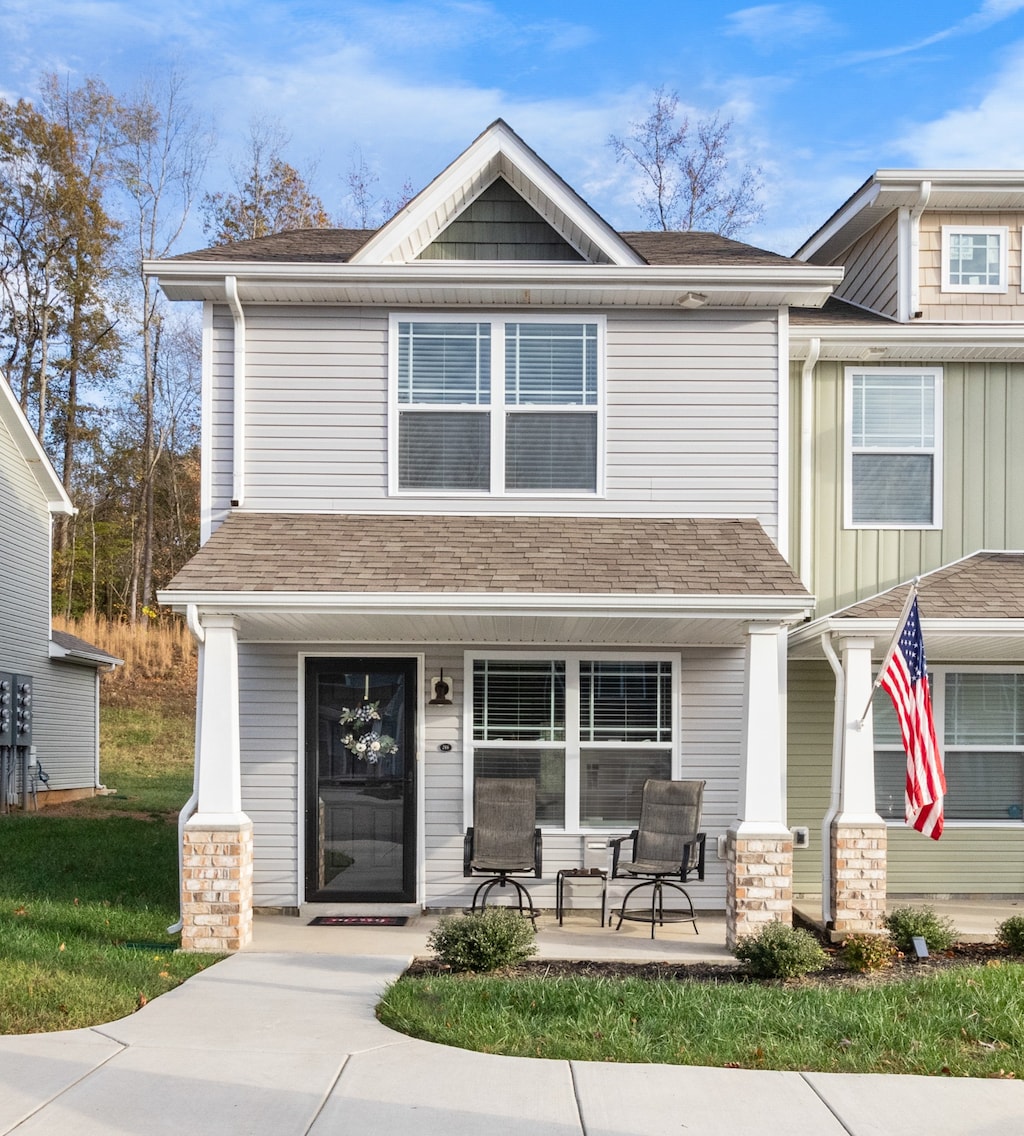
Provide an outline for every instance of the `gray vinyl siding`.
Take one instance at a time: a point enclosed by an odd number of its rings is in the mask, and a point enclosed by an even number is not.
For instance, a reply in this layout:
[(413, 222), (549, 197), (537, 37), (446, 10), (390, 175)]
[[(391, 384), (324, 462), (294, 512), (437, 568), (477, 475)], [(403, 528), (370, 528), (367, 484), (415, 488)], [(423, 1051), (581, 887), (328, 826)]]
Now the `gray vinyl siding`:
[[(1024, 448), (1018, 442), (1024, 435), (1024, 363), (932, 363), (922, 359), (921, 366), (941, 365), (943, 376), (942, 517), (939, 529), (847, 529), (843, 527), (843, 463), (845, 439), (843, 390), (844, 362), (819, 362), (814, 372), (813, 545), (813, 577), (808, 588), (817, 596), (819, 616), (982, 549), (1024, 549)], [(798, 472), (800, 367), (791, 369), (791, 396), (794, 409), (791, 457)], [(792, 478), (791, 505), (795, 529), (799, 506), (798, 478)]]
[[(610, 312), (607, 319), (606, 491), (604, 497), (389, 497), (387, 473), (387, 310), (268, 306), (247, 308), (246, 508), (265, 511), (425, 510), (476, 509), (488, 512), (663, 512), (756, 515), (771, 535), (777, 526), (778, 326), (775, 314), (711, 311), (704, 313)], [(225, 308), (217, 308), (214, 321), (211, 476), (215, 525), (228, 506), (231, 490), (231, 320)]]
[(96, 783), (96, 670), (57, 662), (49, 658), (50, 608), (50, 516), (46, 501), (23, 456), (5, 425), (0, 421), (0, 556), (4, 569), (0, 576), (0, 671), (33, 676), (33, 740), (39, 761), (50, 776), (50, 790), (92, 788)]
[(862, 237), (843, 256), (844, 280), (836, 291), (836, 295), (862, 307), (896, 318), (898, 313), (898, 227), (897, 218), (894, 213)]
[[(317, 654), (354, 655), (380, 649), (362, 643), (305, 648), (292, 644), (242, 643), (239, 652), (243, 809), (254, 822), (254, 903), (258, 906), (295, 906), (304, 900), (299, 875), (299, 850), (305, 838), (299, 819), (303, 756), (299, 751), (301, 700), (299, 651), (313, 648)], [(686, 650), (681, 655), (681, 725), (682, 777), (707, 779), (703, 826), (708, 834), (708, 878), (692, 892), (698, 908), (721, 909), (725, 902), (725, 865), (715, 855), (716, 839), (735, 822), (740, 761), (744, 663), (742, 650)], [(420, 647), (389, 646), (386, 653), (397, 656), (425, 654), (425, 681), (442, 670), (454, 680), (453, 707), (420, 707), (419, 726), (423, 740), (424, 765), (420, 772), (424, 797), (425, 905), (432, 907), (463, 907), (473, 888), (461, 873), (465, 819), (463, 813), (463, 699), (466, 693), (462, 646)], [(531, 890), (541, 907), (554, 907), (554, 877), (559, 869), (582, 865), (584, 836), (549, 832), (544, 837), (543, 878)], [(452, 746), (449, 752), (439, 750), (442, 742)]]
[[(948, 823), (942, 837), (936, 842), (900, 824), (888, 824), (887, 892), (895, 900), (901, 895), (942, 896), (997, 895), (1024, 892), (1024, 824), (966, 825)], [(822, 886), (822, 820), (828, 810), (830, 794), (834, 700), (834, 675), (826, 662), (792, 661), (789, 666), (789, 713), (788, 790), (789, 824), (809, 826), (812, 847), (794, 853), (794, 892), (798, 894), (820, 894)]]

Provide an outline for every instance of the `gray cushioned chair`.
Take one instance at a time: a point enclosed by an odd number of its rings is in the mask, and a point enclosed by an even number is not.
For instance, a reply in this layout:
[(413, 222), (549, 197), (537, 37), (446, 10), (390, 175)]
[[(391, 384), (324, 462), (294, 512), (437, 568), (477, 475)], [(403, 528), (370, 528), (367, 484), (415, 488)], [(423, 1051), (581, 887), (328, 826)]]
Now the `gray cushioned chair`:
[(531, 874), (537, 878), (541, 876), (542, 842), (541, 831), (536, 825), (536, 782), (531, 778), (495, 778), (477, 777), (474, 786), (474, 825), (466, 830), (464, 845), (464, 876), (486, 873), (490, 878), (482, 881), (473, 894), (472, 911), (484, 909), (492, 890), (510, 885), (515, 891), (518, 911), (536, 921), (536, 910), (529, 892), (512, 874)]
[[(630, 878), (638, 881), (626, 893), (617, 912), (619, 918), (616, 929), (621, 928), (623, 919), (650, 922), (652, 940), (656, 925), (677, 921), (692, 922), (698, 932), (692, 900), (683, 885), (689, 878), (704, 879), (706, 834), (699, 831), (705, 780), (669, 781), (648, 779), (643, 786), (639, 827), (627, 837), (620, 837), (610, 841), (613, 851), (612, 878)], [(686, 909), (664, 907), (664, 889), (678, 892), (686, 901)], [(629, 906), (630, 898), (648, 886), (651, 890), (650, 904)], [(621, 845), (632, 840), (633, 854), (631, 862), (621, 861)]]

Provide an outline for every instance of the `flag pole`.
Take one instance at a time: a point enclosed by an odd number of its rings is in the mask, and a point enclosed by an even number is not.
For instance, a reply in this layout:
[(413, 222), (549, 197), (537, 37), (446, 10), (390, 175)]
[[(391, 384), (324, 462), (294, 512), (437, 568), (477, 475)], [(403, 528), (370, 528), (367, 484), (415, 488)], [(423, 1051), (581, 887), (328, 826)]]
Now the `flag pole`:
[(915, 576), (911, 582), (909, 591), (902, 610), (897, 620), (895, 629), (889, 646), (883, 658), (863, 712), (855, 724), (857, 731), (862, 730), (868, 713), (872, 704), (875, 693), (879, 687), (888, 665), (896, 648), (897, 644), (911, 607), (918, 594), (919, 576)]

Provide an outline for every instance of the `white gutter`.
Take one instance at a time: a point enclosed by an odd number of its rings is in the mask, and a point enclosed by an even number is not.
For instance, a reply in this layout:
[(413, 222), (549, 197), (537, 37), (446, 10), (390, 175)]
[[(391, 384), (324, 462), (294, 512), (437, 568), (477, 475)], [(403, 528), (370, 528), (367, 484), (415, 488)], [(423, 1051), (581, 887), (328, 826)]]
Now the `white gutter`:
[(835, 676), (834, 717), (833, 742), (831, 770), (831, 789), (829, 807), (822, 821), (822, 913), (823, 925), (827, 928), (834, 919), (831, 903), (832, 881), (831, 826), (840, 808), (840, 787), (842, 782), (843, 742), (845, 731), (845, 674), (826, 632), (821, 635), (821, 646)]
[(245, 490), (245, 427), (246, 371), (245, 321), (242, 306), (238, 296), (237, 279), (234, 275), (224, 277), (225, 294), (234, 320), (233, 401), (233, 474), (232, 507), (238, 507), (244, 504)]
[(197, 685), (197, 700), (193, 786), (192, 794), (180, 811), (178, 821), (178, 870), (179, 920), (165, 930), (172, 935), (180, 933), (183, 927), (182, 890), (184, 833), (186, 824), (197, 809), (199, 797), (198, 793), (199, 785), (200, 743), (198, 724), (201, 720), (201, 715), (203, 692), (203, 670), (204, 664), (202, 646), (205, 639), (205, 633), (199, 621), (196, 606), (190, 604), (186, 609), (186, 618), (187, 626), (200, 647), (199, 654)]
[(819, 337), (812, 337), (801, 374), (799, 517), (799, 567), (801, 579), (808, 590), (812, 592), (812, 522), (813, 440), (813, 373), (820, 354), (821, 341)]
[(900, 313), (900, 320), (913, 320), (919, 308), (920, 284), (920, 219), (931, 197), (932, 185), (930, 181), (925, 180), (920, 183), (918, 200), (910, 210), (908, 217), (908, 275), (906, 299), (907, 307), (905, 311)]

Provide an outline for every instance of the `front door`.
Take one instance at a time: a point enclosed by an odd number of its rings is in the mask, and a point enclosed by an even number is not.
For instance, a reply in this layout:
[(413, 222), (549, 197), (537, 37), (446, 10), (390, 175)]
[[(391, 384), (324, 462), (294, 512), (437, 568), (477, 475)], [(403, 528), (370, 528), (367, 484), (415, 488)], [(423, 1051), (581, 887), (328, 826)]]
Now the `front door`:
[(408, 902), (415, 899), (416, 837), (416, 661), (410, 658), (310, 658), (306, 664), (306, 738), (307, 760), (306, 855), (306, 899), (314, 901)]

